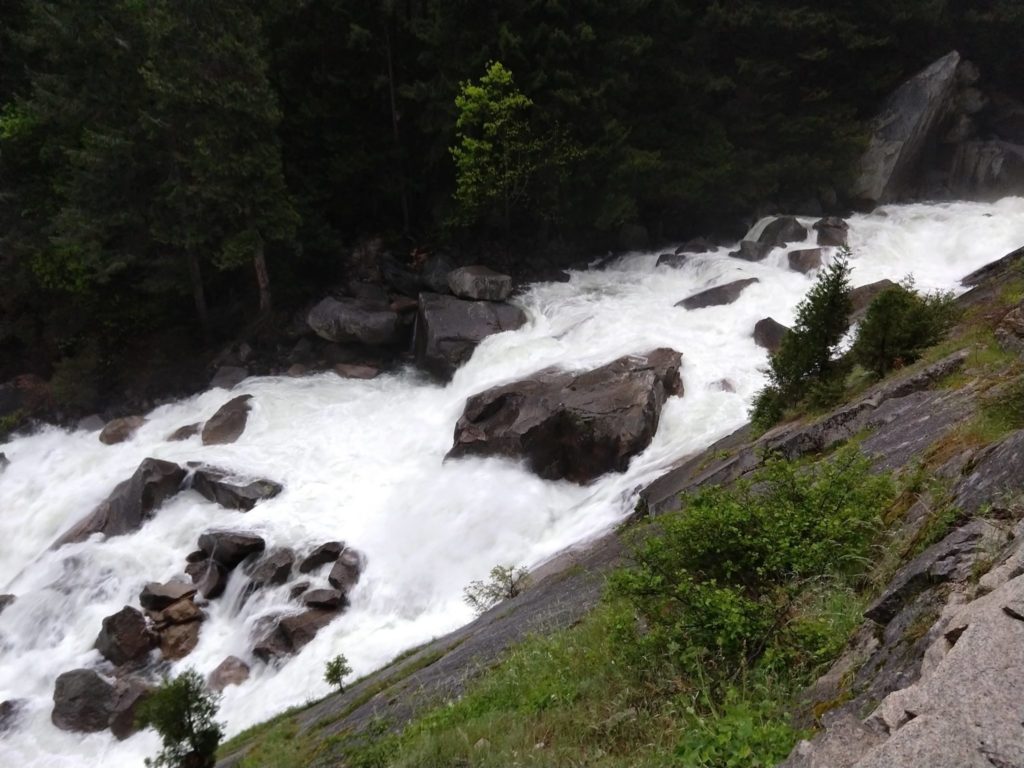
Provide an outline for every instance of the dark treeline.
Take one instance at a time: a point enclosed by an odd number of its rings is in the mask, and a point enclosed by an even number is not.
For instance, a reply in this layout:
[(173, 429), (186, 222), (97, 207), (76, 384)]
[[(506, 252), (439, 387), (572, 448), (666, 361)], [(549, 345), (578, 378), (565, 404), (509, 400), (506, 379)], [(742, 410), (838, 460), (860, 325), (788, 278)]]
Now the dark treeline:
[(843, 0), (824, 7), (795, 0), (493, 0), (4, 0), (0, 9), (0, 378), (28, 370), (77, 382), (107, 380), (131, 354), (167, 356), (263, 323), (343, 277), (341, 255), (362, 237), (379, 236), (401, 259), (418, 249), (460, 248), (485, 258), (491, 252), (550, 254), (609, 247), (625, 228), (642, 224), (655, 240), (727, 231), (758, 206), (840, 201), (865, 135), (865, 122), (897, 82), (954, 46), (979, 64), (989, 83), (1012, 90), (1024, 81), (1024, 59), (1017, 54), (1024, 16), (1017, 0)]

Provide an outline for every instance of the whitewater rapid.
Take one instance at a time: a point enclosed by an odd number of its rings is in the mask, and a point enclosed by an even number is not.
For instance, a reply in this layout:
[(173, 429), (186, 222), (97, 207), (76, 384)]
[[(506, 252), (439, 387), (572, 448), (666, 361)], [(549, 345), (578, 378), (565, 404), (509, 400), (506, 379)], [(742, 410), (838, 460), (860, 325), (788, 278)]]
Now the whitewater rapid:
[[(767, 356), (750, 337), (755, 323), (768, 315), (787, 325), (814, 278), (786, 269), (786, 251), (814, 245), (812, 231), (805, 245), (791, 244), (756, 264), (728, 257), (729, 247), (691, 258), (683, 268), (656, 267), (657, 253), (627, 255), (601, 271), (575, 271), (568, 283), (535, 285), (517, 299), (530, 318), (523, 329), (486, 338), (448, 386), (437, 386), (411, 370), (362, 382), (327, 373), (303, 378), (251, 378), (230, 393), (217, 389), (155, 410), (131, 440), (111, 447), (99, 443), (96, 433), (48, 428), (0, 446), (12, 463), (0, 475), (0, 593), (14, 593), (18, 600), (0, 615), (0, 698), (25, 700), (24, 711), (14, 730), (0, 735), (0, 765), (34, 768), (137, 767), (158, 748), (155, 734), (144, 732), (118, 743), (109, 732), (87, 735), (62, 732), (50, 723), (54, 680), (60, 672), (101, 662), (93, 646), (102, 618), (137, 602), (142, 584), (178, 577), (200, 533), (210, 527), (250, 529), (267, 539), (268, 547), (289, 546), (301, 553), (324, 541), (341, 539), (366, 554), (368, 564), (347, 611), (279, 669), (255, 663), (248, 683), (225, 689), (220, 715), (230, 735), (277, 712), (329, 692), (322, 675), (326, 659), (344, 652), (357, 676), (374, 670), (403, 651), (450, 631), (472, 619), (461, 590), (498, 563), (536, 565), (557, 552), (601, 533), (631, 511), (637, 490), (681, 457), (699, 449), (743, 424), (752, 396), (763, 383)], [(539, 480), (514, 462), (492, 458), (441, 462), (451, 445), (454, 425), (468, 396), (551, 365), (583, 369), (664, 345), (682, 351), (685, 396), (667, 401), (654, 442), (624, 473), (607, 475), (588, 487)], [(1024, 244), (1024, 198), (1009, 198), (996, 203), (893, 206), (850, 219), (854, 286), (913, 274), (919, 288), (959, 290), (960, 277)], [(50, 551), (50, 542), (107, 496), (145, 458), (203, 462), (282, 482), (285, 492), (245, 514), (226, 510), (189, 491), (172, 498), (139, 532), (101, 542), (89, 541)], [(237, 608), (242, 575), (236, 572), (224, 597), (211, 602), (197, 648), (171, 671), (194, 667), (205, 675), (230, 654), (250, 661), (251, 633), (258, 618), (297, 605), (287, 600), (287, 589), (265, 590)], [(164, 440), (175, 428), (208, 418), (229, 396), (253, 394), (249, 426), (234, 445), (203, 447), (198, 438), (176, 443)], [(760, 278), (733, 305), (686, 312), (674, 303), (700, 290), (744, 277)]]

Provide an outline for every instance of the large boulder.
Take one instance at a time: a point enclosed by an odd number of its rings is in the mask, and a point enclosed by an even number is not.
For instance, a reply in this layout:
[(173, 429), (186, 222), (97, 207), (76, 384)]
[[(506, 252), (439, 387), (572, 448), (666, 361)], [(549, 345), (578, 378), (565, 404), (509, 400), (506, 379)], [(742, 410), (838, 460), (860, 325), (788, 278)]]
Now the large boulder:
[(276, 496), (284, 489), (280, 484), (266, 479), (257, 479), (241, 476), (224, 469), (201, 464), (197, 465), (189, 463), (194, 469), (191, 478), (191, 487), (207, 499), (230, 509), (249, 511), (259, 502)]
[(917, 180), (918, 167), (934, 130), (940, 125), (953, 109), (960, 55), (954, 51), (943, 57), (909, 80), (891, 95), (874, 121), (869, 145), (861, 159), (858, 177), (852, 188), (852, 197), (870, 204), (898, 201)]
[(207, 685), (214, 692), (220, 692), (230, 685), (241, 685), (250, 677), (250, 667), (242, 660), (235, 656), (228, 656), (211, 672), (207, 679)]
[(303, 603), (310, 608), (315, 608), (327, 610), (340, 610), (348, 605), (345, 595), (341, 590), (335, 589), (316, 589), (305, 592), (303, 596)]
[(449, 275), (456, 267), (450, 258), (443, 254), (436, 254), (427, 258), (421, 269), (420, 276), (420, 281), (423, 286), (424, 290), (435, 293), (444, 294), (450, 291), (448, 279)]
[(790, 269), (806, 274), (820, 268), (822, 265), (825, 252), (825, 248), (814, 248), (790, 251), (787, 256)]
[(314, 638), (318, 631), (329, 624), (338, 615), (338, 611), (313, 608), (300, 613), (284, 617), (275, 622), (257, 641), (253, 649), (253, 655), (266, 662), (297, 652)]
[[(401, 329), (398, 315), (389, 306), (352, 298), (338, 299), (327, 297), (311, 309), (307, 318), (308, 326), (321, 338), (337, 343), (357, 343), (372, 346), (385, 346), (397, 344), (401, 339)], [(415, 291), (416, 283), (414, 278), (411, 286)]]
[(848, 236), (849, 226), (847, 222), (840, 217), (825, 217), (816, 222), (812, 227), (817, 233), (817, 244), (820, 246), (830, 246), (845, 247), (848, 243)]
[(171, 462), (147, 458), (139, 466), (131, 478), (117, 485), (108, 497), (88, 516), (77, 523), (54, 542), (53, 549), (68, 543), (83, 541), (96, 532), (108, 536), (124, 535), (138, 530), (164, 501), (178, 492), (186, 475), (186, 470)]
[(202, 430), (202, 445), (217, 445), (234, 443), (239, 438), (246, 428), (252, 395), (240, 395), (227, 402), (207, 421)]
[(144, 417), (137, 415), (113, 419), (104, 426), (99, 435), (99, 440), (103, 443), (109, 445), (121, 443), (131, 438), (135, 433), (146, 421)]
[(794, 216), (778, 216), (765, 226), (758, 239), (759, 243), (772, 247), (780, 247), (792, 242), (802, 241), (807, 237), (808, 231)]
[(330, 584), (347, 595), (358, 581), (365, 563), (363, 557), (354, 549), (346, 548), (337, 559), (328, 576), (328, 580)]
[(114, 696), (111, 714), (109, 720), (109, 728), (117, 739), (124, 740), (139, 730), (138, 715), (140, 705), (153, 694), (153, 687), (138, 678), (129, 677), (118, 680), (114, 686)]
[(754, 328), (753, 337), (756, 344), (772, 353), (776, 352), (781, 346), (783, 339), (790, 329), (786, 326), (776, 321), (772, 317), (767, 317), (757, 322)]
[(108, 729), (115, 702), (115, 687), (92, 669), (77, 669), (63, 673), (57, 677), (53, 696), (54, 706), (51, 716), (52, 723), (61, 730), (77, 732), (96, 732)]
[(140, 611), (126, 605), (122, 610), (103, 619), (101, 630), (95, 642), (95, 648), (116, 667), (145, 657), (156, 644), (156, 639), (147, 627), (146, 620)]
[(738, 249), (729, 253), (729, 256), (742, 259), (748, 261), (761, 261), (770, 253), (774, 246), (768, 243), (764, 243), (750, 240), (744, 240), (739, 243)]
[(266, 545), (264, 539), (257, 535), (241, 531), (232, 531), (217, 530), (204, 532), (199, 538), (198, 543), (199, 549), (206, 553), (210, 558), (219, 563), (229, 570), (233, 569), (249, 555), (264, 551)]
[(451, 379), (457, 369), (469, 359), (476, 346), (486, 337), (496, 333), (518, 329), (526, 322), (525, 313), (517, 307), (505, 303), (463, 300), (450, 296), (425, 293), (420, 295), (420, 303), (416, 321), (415, 340), (416, 361), (418, 366), (445, 381)]
[(892, 280), (884, 279), (872, 283), (854, 288), (850, 292), (851, 311), (850, 322), (858, 322), (864, 318), (871, 304), (877, 296), (887, 289), (897, 285)]
[(159, 646), (163, 658), (168, 661), (174, 661), (185, 657), (195, 648), (198, 643), (201, 626), (201, 621), (193, 621), (188, 623), (172, 624), (161, 630), (159, 637)]
[(298, 569), (300, 573), (308, 573), (326, 564), (334, 563), (345, 549), (345, 543), (338, 541), (331, 541), (318, 546), (307, 556), (300, 563)]
[(738, 280), (719, 286), (702, 291), (675, 304), (690, 310), (731, 304), (737, 300), (745, 289), (751, 285), (759, 282), (758, 278), (747, 278)]
[(508, 275), (502, 274), (483, 266), (470, 266), (458, 268), (450, 272), (448, 276), (448, 285), (452, 293), (459, 298), (471, 300), (502, 301), (508, 298), (512, 290), (512, 278)]
[(670, 396), (682, 394), (681, 354), (665, 347), (643, 355), (628, 355), (594, 370), (581, 373), (546, 368), (527, 379), (490, 389), (469, 399), (455, 429), (454, 444), (447, 457), (480, 456), (505, 456), (525, 459), (530, 469), (545, 479), (565, 479), (584, 484), (609, 471), (625, 471), (631, 457), (645, 449), (655, 434), (664, 402)]
[(194, 596), (197, 590), (196, 586), (180, 581), (172, 581), (165, 583), (150, 582), (146, 584), (140, 594), (140, 603), (142, 607), (150, 611), (162, 611), (175, 602)]
[(252, 566), (248, 573), (252, 584), (275, 586), (281, 585), (287, 582), (291, 576), (295, 560), (295, 552), (288, 548), (276, 548), (266, 554)]

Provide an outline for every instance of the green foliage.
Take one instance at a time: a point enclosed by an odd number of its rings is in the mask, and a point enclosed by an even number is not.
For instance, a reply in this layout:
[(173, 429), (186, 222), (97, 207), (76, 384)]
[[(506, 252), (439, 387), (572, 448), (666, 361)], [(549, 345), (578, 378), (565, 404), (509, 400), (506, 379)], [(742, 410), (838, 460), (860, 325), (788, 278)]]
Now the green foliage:
[(488, 581), (474, 580), (464, 590), (464, 601), (478, 613), (482, 613), (502, 601), (516, 598), (528, 584), (528, 570), (522, 567), (497, 565), (491, 570)]
[(162, 748), (157, 757), (146, 760), (147, 768), (212, 768), (216, 761), (216, 751), (223, 735), (223, 727), (214, 720), (219, 706), (219, 697), (207, 690), (200, 674), (192, 668), (171, 679), (166, 680), (140, 707), (139, 722), (144, 727), (153, 727), (161, 736)]
[(90, 340), (74, 353), (63, 358), (55, 364), (50, 386), (54, 400), (59, 406), (88, 411), (98, 405), (102, 375), (102, 361), (97, 343)]
[(915, 362), (926, 348), (935, 344), (947, 333), (957, 318), (957, 310), (952, 293), (931, 293), (922, 295), (915, 290), (911, 279), (886, 289), (873, 300), (861, 325), (852, 352), (853, 359), (881, 378), (893, 369)]
[(675, 753), (681, 764), (693, 768), (770, 768), (785, 759), (797, 737), (784, 712), (779, 711), (777, 703), (767, 699), (739, 695), (735, 690), (730, 690), (723, 704), (709, 714), (693, 714)]
[(848, 327), (851, 308), (850, 297), (848, 251), (843, 250), (828, 268), (821, 272), (815, 284), (797, 308), (795, 325), (784, 337), (779, 349), (771, 358), (768, 384), (756, 395), (751, 415), (755, 427), (764, 430), (778, 422), (786, 409), (808, 398), (816, 405), (825, 405), (834, 400), (841, 389), (837, 384), (845, 371), (842, 361), (835, 359), (838, 347)]
[(343, 654), (339, 654), (327, 662), (325, 669), (324, 679), (329, 684), (336, 687), (340, 692), (344, 692), (344, 678), (353, 672), (348, 663), (347, 659)]

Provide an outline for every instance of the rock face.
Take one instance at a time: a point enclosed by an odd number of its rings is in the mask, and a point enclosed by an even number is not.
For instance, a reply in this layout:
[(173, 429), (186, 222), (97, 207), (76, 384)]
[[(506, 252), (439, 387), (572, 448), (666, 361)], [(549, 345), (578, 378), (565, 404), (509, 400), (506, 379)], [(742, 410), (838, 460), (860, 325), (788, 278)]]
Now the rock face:
[(825, 253), (824, 248), (816, 248), (812, 249), (805, 249), (790, 251), (788, 254), (788, 262), (790, 269), (806, 274), (821, 267)]
[(735, 281), (700, 292), (675, 304), (690, 310), (726, 305), (734, 303), (745, 289), (751, 285), (759, 282), (758, 278), (748, 278)]
[(522, 310), (509, 304), (466, 301), (449, 296), (420, 294), (420, 304), (416, 322), (415, 347), (417, 365), (442, 380), (449, 380), (457, 369), (468, 360), (476, 346), (486, 337), (495, 333), (518, 329), (527, 321)]
[(1024, 302), (1006, 314), (997, 327), (995, 333), (998, 343), (1004, 350), (1024, 356)]
[(448, 275), (448, 285), (452, 293), (459, 298), (470, 300), (503, 301), (510, 296), (512, 289), (512, 280), (509, 275), (501, 274), (483, 266), (469, 266), (452, 270)]
[(283, 490), (283, 486), (270, 480), (239, 477), (230, 471), (205, 465), (199, 465), (194, 470), (191, 477), (191, 487), (207, 499), (227, 508), (250, 511), (258, 502), (275, 497)]
[(109, 445), (121, 443), (131, 438), (135, 433), (146, 421), (144, 417), (140, 416), (131, 416), (115, 419), (106, 424), (100, 433), (99, 438), (102, 443)]
[(817, 233), (817, 244), (820, 246), (835, 246), (842, 247), (847, 246), (849, 225), (845, 220), (839, 217), (826, 217), (814, 223), (813, 228)]
[(756, 344), (772, 353), (776, 352), (779, 348), (785, 335), (790, 329), (772, 318), (768, 317), (757, 322), (754, 327), (753, 336)]
[(53, 548), (69, 543), (82, 541), (95, 533), (101, 533), (107, 536), (123, 535), (138, 530), (143, 524), (164, 501), (178, 492), (187, 472), (175, 463), (149, 458), (144, 460), (131, 478), (117, 485), (109, 496), (89, 515), (66, 532), (54, 543)]
[(241, 395), (227, 402), (207, 421), (202, 430), (202, 441), (204, 445), (216, 445), (234, 443), (241, 435), (245, 429), (250, 408), (251, 395)]
[(682, 393), (680, 352), (663, 348), (641, 355), (624, 357), (597, 369), (578, 374), (548, 368), (524, 380), (494, 388), (470, 398), (456, 427), (454, 444), (448, 456), (504, 456), (525, 459), (533, 472), (546, 479), (567, 479), (584, 484), (609, 471), (625, 471), (631, 457), (646, 448), (658, 427), (662, 405), (668, 397)]
[(759, 243), (772, 247), (780, 247), (792, 242), (802, 241), (807, 237), (808, 231), (794, 216), (781, 216), (770, 222), (765, 228), (758, 239)]
[(957, 52), (952, 52), (931, 65), (908, 81), (890, 96), (879, 115), (875, 118), (869, 146), (861, 160), (859, 176), (852, 189), (853, 196), (857, 199), (876, 204), (900, 199), (910, 183), (932, 132), (948, 114), (950, 107), (950, 98), (954, 91), (960, 56)]
[(398, 315), (387, 306), (359, 299), (338, 299), (327, 297), (310, 310), (307, 320), (309, 327), (321, 338), (337, 343), (357, 343), (372, 346), (384, 346), (397, 344), (401, 339), (400, 327)]
[(97, 732), (107, 729), (113, 712), (115, 695), (114, 686), (94, 671), (86, 669), (76, 669), (62, 674), (57, 677), (54, 694), (54, 706), (51, 717), (53, 724), (62, 730), (80, 732)]
[(126, 605), (121, 611), (103, 619), (101, 630), (95, 642), (96, 649), (107, 659), (116, 666), (143, 658), (156, 645), (156, 639), (147, 627), (145, 619), (139, 611)]

